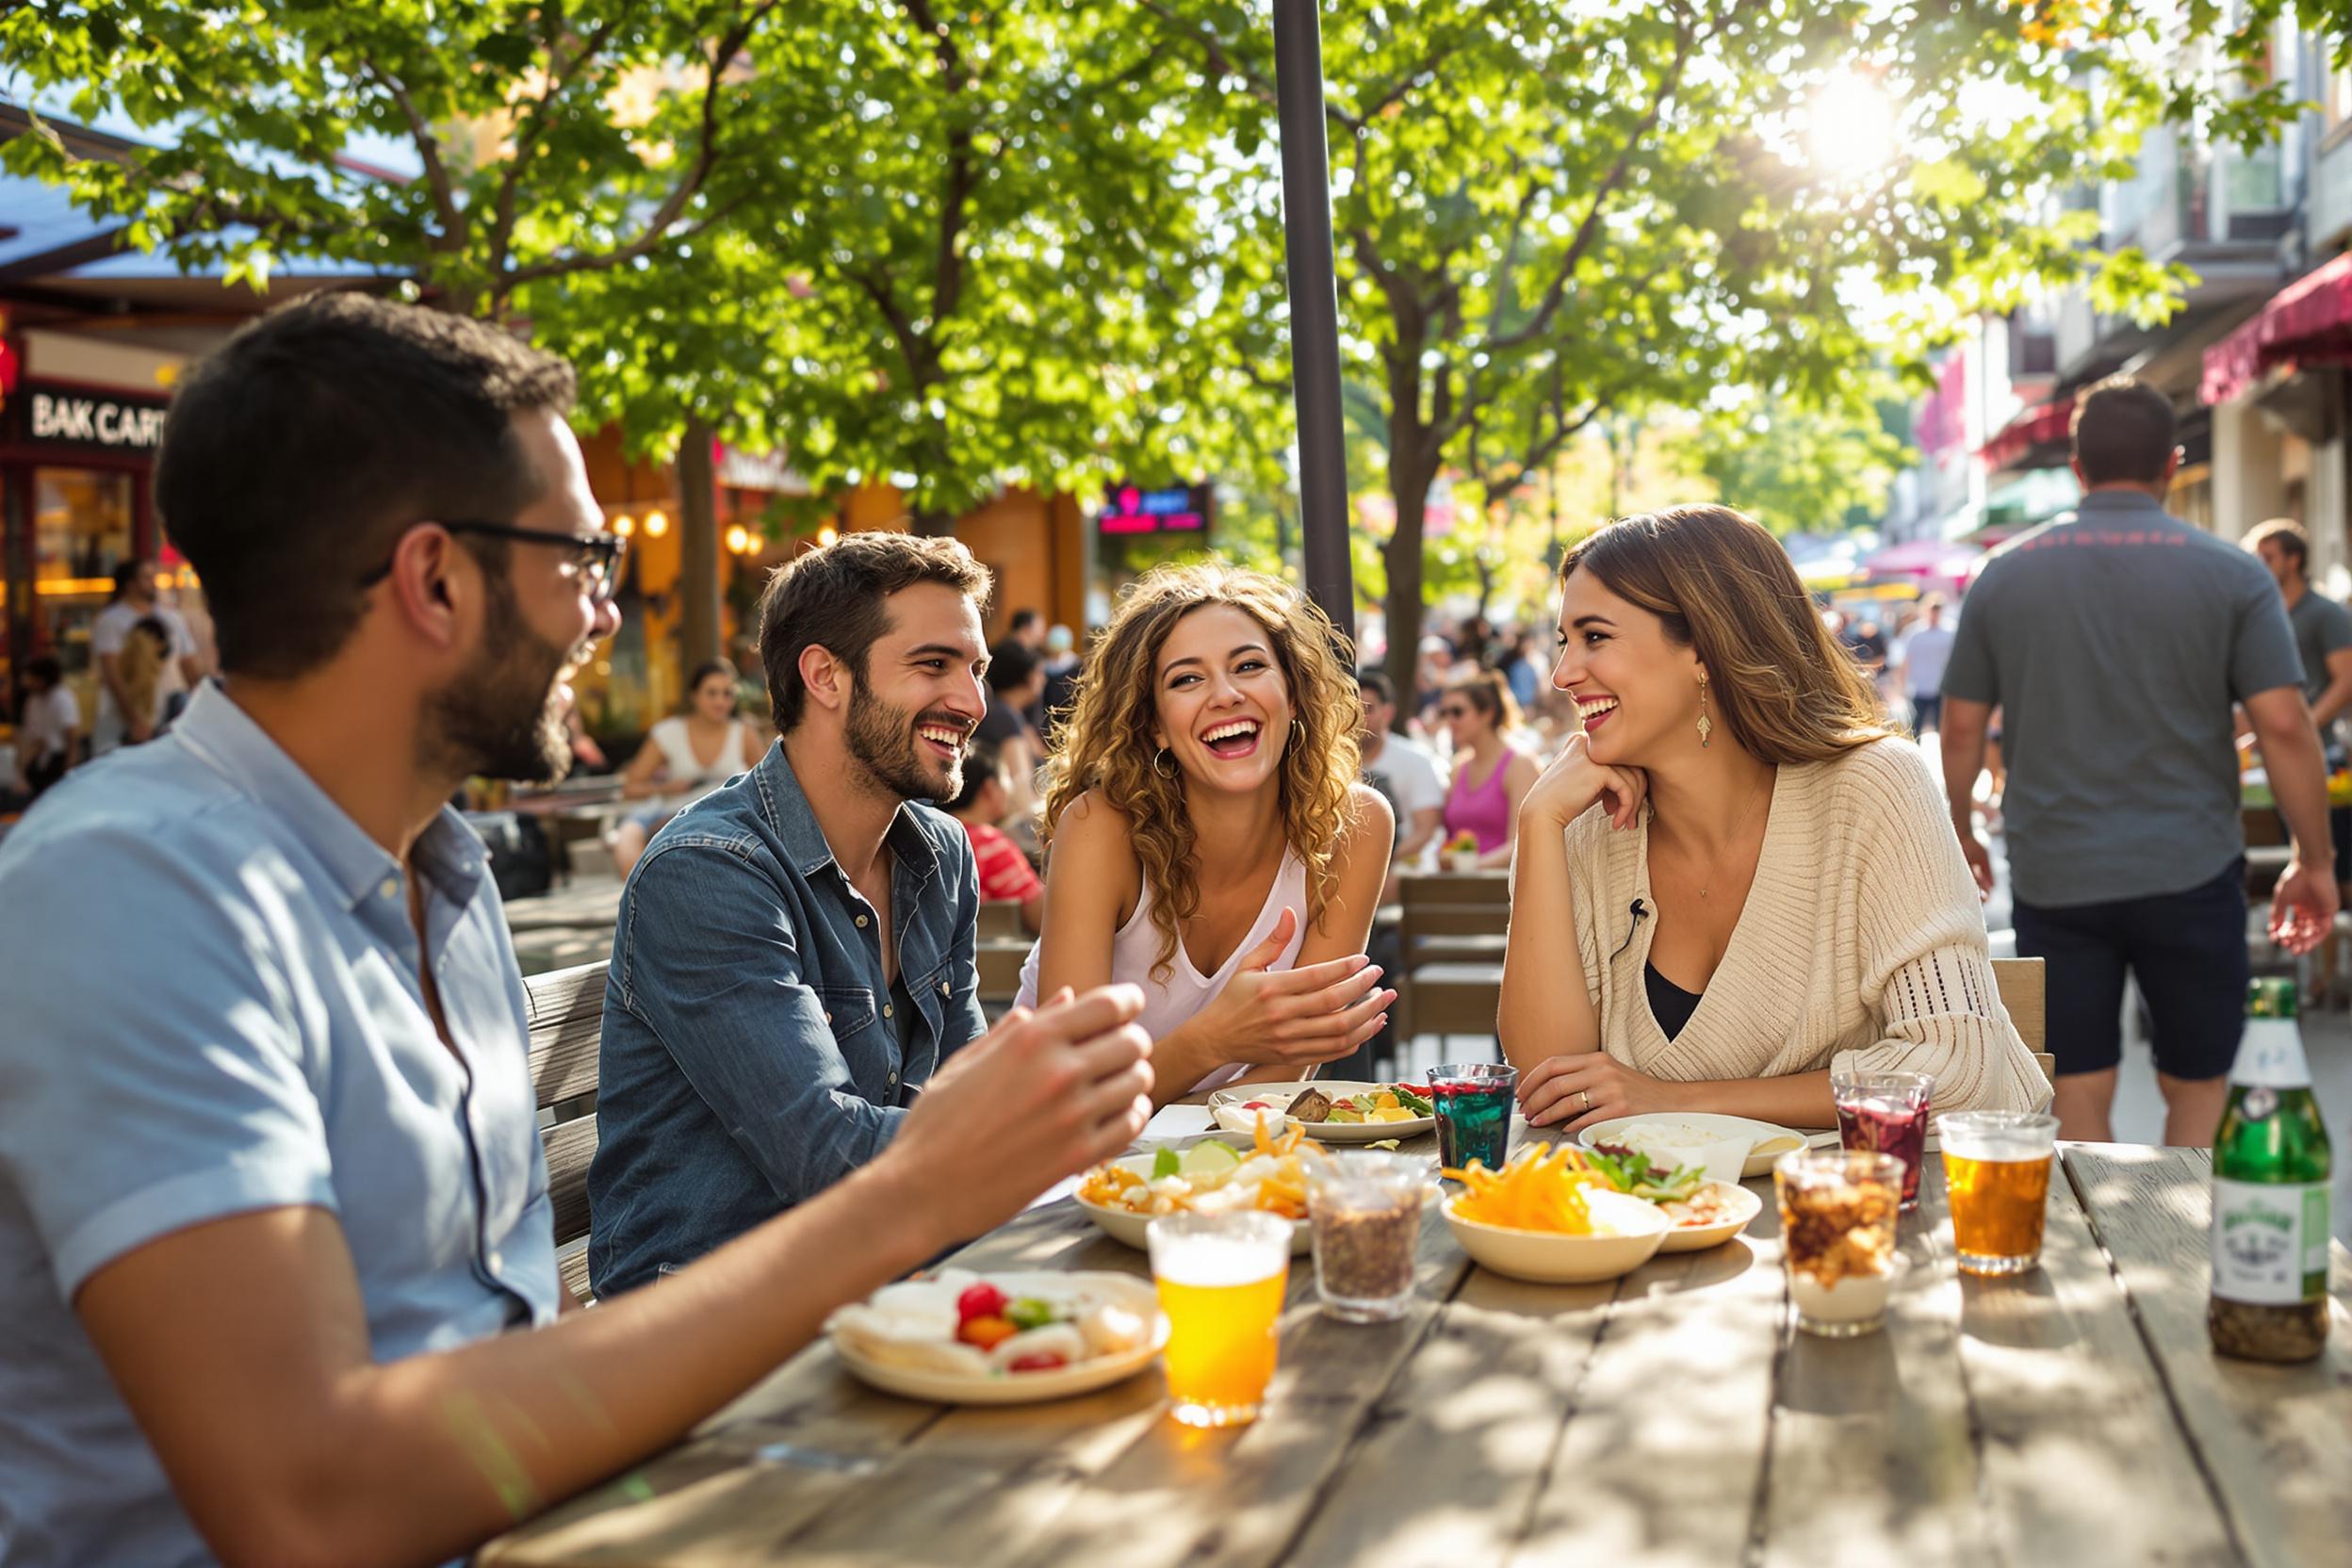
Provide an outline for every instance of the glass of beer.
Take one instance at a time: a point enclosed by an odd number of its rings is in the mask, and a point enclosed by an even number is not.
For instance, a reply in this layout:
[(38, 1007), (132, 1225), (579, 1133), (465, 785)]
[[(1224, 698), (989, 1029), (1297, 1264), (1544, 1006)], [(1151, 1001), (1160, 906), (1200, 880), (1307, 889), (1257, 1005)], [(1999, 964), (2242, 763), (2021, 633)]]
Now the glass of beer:
[(1959, 1268), (1981, 1275), (2012, 1275), (2036, 1266), (2041, 1250), (2058, 1121), (2051, 1116), (2032, 1112), (1950, 1112), (1937, 1123)]
[(1174, 1419), (1190, 1427), (1222, 1427), (1249, 1423), (1259, 1415), (1277, 1360), (1277, 1324), (1286, 1292), (1293, 1222), (1266, 1212), (1167, 1216), (1152, 1222), (1147, 1232), (1149, 1253), (1160, 1300), (1171, 1327), (1164, 1357)]

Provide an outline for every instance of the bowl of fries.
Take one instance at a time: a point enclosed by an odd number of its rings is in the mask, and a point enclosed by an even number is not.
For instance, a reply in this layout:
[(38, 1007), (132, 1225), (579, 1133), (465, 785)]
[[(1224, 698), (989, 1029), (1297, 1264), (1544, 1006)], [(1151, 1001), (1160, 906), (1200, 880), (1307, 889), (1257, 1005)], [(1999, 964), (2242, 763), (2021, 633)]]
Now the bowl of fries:
[(1613, 1279), (1641, 1266), (1658, 1251), (1674, 1223), (1657, 1203), (1618, 1191), (1570, 1145), (1531, 1149), (1495, 1173), (1474, 1160), (1466, 1169), (1444, 1172), (1463, 1184), (1463, 1190), (1447, 1199), (1441, 1211), (1458, 1244), (1480, 1266), (1509, 1277), (1538, 1282), (1585, 1282)]
[(1308, 1252), (1312, 1234), (1308, 1220), (1306, 1163), (1331, 1158), (1319, 1145), (1307, 1139), (1302, 1127), (1295, 1122), (1279, 1137), (1269, 1137), (1261, 1118), (1247, 1150), (1212, 1137), (1180, 1150), (1172, 1147), (1124, 1156), (1092, 1168), (1081, 1176), (1074, 1200), (1106, 1234), (1131, 1247), (1144, 1250), (1150, 1221), (1162, 1216), (1252, 1210), (1272, 1213), (1294, 1221), (1292, 1251)]

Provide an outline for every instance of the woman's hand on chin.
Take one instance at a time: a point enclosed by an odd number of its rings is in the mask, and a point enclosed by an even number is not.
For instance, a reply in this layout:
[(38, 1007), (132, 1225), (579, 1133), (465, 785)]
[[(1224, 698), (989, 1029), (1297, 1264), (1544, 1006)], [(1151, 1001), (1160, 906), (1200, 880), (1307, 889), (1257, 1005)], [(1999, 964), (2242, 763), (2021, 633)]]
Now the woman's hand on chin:
[(1547, 1057), (1522, 1077), (1517, 1090), (1521, 1111), (1531, 1127), (1559, 1127), (1564, 1132), (1576, 1132), (1592, 1123), (1622, 1117), (1679, 1110), (1681, 1085), (1643, 1074), (1599, 1050)]
[(1646, 794), (1646, 775), (1642, 770), (1598, 763), (1589, 755), (1589, 737), (1581, 731), (1571, 735), (1528, 791), (1520, 807), (1523, 822), (1531, 818), (1548, 826), (1562, 827), (1579, 816), (1597, 799), (1604, 800), (1614, 827), (1630, 827)]

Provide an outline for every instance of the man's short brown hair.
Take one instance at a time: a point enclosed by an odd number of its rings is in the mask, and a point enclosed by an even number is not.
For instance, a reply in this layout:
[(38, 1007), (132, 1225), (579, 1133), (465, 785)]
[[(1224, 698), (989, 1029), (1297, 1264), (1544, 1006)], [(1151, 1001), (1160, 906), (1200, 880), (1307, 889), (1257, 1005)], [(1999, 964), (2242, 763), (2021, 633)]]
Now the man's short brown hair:
[(2128, 375), (2116, 375), (2095, 384), (2078, 400), (2072, 418), (2071, 436), (2074, 454), (2084, 484), (2092, 487), (2115, 482), (2157, 483), (2177, 444), (2177, 417), (2170, 400), (2159, 390)]
[(760, 649), (776, 732), (790, 734), (802, 715), (805, 694), (798, 660), (808, 645), (820, 645), (851, 667), (859, 682), (866, 681), (871, 646), (889, 628), (886, 598), (917, 583), (938, 582), (955, 589), (985, 607), (990, 579), (959, 541), (888, 532), (861, 532), (843, 535), (835, 544), (810, 551), (775, 570), (760, 605)]
[(2272, 518), (2258, 526), (2245, 537), (2244, 546), (2250, 552), (2259, 553), (2261, 546), (2266, 542), (2275, 542), (2280, 549), (2292, 559), (2299, 575), (2309, 576), (2310, 547), (2309, 535), (2301, 526), (2290, 517)]

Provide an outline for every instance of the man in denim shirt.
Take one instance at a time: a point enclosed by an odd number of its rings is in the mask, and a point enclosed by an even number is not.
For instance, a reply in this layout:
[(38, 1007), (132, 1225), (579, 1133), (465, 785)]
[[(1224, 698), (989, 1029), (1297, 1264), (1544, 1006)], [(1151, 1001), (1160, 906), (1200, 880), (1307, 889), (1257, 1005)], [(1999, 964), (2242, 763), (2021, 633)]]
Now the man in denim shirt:
[(658, 834), (631, 875), (620, 907), (601, 1037), (599, 1146), (591, 1172), (591, 1277), (604, 1297), (644, 1284), (818, 1193), (873, 1159), (896, 1131), (916, 1093), (946, 1056), (987, 1027), (975, 997), (976, 872), (967, 838), (953, 818), (918, 801), (954, 797), (966, 748), (986, 709), (986, 656), (977, 604), (987, 578), (960, 543), (866, 532), (801, 557), (775, 574), (761, 603), (761, 648), (779, 740), (756, 768), (680, 813)]
[(485, 323), (351, 293), (319, 293), (251, 325), (178, 384), (155, 487), (174, 542), (200, 572), (218, 632), (224, 683), (201, 690), (172, 734), (73, 774), (0, 846), (0, 1564), (442, 1561), (667, 1446), (809, 1341), (831, 1310), (1012, 1213), (1054, 1181), (1123, 1148), (1143, 1125), (1151, 1083), (1135, 988), (1111, 988), (999, 1024), (905, 1118), (890, 1146), (852, 1178), (689, 1267), (677, 1283), (581, 1314), (561, 1291), (527, 1054), (526, 999), (481, 841), (444, 803), (468, 774), (544, 781), (567, 761), (563, 675), (615, 627), (616, 557), (569, 428), (570, 368)]

